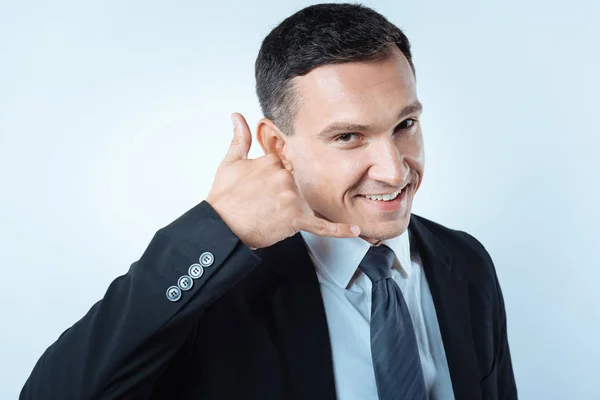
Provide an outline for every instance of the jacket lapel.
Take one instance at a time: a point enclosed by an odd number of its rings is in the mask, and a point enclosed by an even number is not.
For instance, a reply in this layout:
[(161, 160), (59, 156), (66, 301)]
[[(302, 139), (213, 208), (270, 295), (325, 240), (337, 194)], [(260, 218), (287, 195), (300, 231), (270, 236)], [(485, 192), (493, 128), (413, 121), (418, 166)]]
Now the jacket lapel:
[(468, 284), (460, 275), (459, 267), (453, 264), (451, 254), (417, 216), (412, 215), (409, 227), (416, 241), (423, 264), (425, 273), (432, 295), (443, 341), (454, 391), (456, 399), (481, 399), (479, 381), (479, 368), (474, 347), (469, 313), (468, 292)]
[(287, 393), (286, 398), (305, 400), (334, 400), (336, 397), (330, 341), (326, 317), (315, 269), (310, 258), (305, 244), (300, 234), (296, 235), (276, 244), (268, 249), (265, 261), (281, 278), (281, 282), (272, 299), (275, 337), (283, 364), (287, 370), (288, 383), (293, 393)]

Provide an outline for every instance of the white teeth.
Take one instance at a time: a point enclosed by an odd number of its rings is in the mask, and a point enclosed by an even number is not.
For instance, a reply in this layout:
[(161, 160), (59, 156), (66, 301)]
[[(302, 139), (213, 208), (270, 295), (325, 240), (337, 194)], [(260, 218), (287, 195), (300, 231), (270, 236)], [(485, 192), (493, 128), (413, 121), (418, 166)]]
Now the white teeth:
[(401, 191), (397, 191), (391, 194), (375, 195), (367, 195), (365, 196), (367, 199), (385, 201), (389, 201), (393, 200), (398, 196)]

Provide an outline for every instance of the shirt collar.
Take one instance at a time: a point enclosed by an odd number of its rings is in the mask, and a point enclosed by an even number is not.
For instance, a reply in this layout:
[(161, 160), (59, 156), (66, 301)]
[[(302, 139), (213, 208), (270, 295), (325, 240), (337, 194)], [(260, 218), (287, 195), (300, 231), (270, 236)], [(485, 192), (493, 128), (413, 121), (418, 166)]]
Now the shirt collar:
[[(300, 231), (302, 236), (306, 243), (310, 254), (317, 261), (315, 266), (320, 274), (326, 279), (340, 287), (347, 288), (359, 265), (372, 244), (359, 237), (351, 238), (339, 238), (319, 236), (305, 231)], [(405, 277), (410, 277), (412, 271), (409, 234), (408, 228), (404, 233), (391, 239), (387, 239), (381, 242), (391, 248), (396, 256), (393, 267), (400, 271)]]

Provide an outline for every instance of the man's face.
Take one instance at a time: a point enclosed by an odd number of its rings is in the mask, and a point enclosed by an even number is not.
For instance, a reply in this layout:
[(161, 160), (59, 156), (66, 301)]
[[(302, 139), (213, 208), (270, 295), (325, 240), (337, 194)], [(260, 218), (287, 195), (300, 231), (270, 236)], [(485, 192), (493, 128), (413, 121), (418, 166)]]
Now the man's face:
[[(298, 188), (316, 215), (330, 221), (357, 224), (361, 229), (361, 237), (372, 243), (399, 235), (406, 230), (409, 222), (413, 198), (421, 183), (424, 167), (423, 139), (419, 119), (421, 110), (417, 99), (415, 77), (407, 60), (396, 46), (390, 46), (391, 53), (381, 61), (355, 62), (318, 67), (304, 76), (295, 78), (296, 94), (300, 96), (299, 106), (294, 121), (294, 135), (285, 138), (285, 155), (291, 165)], [(366, 195), (394, 194), (403, 189), (394, 201), (367, 199)]]

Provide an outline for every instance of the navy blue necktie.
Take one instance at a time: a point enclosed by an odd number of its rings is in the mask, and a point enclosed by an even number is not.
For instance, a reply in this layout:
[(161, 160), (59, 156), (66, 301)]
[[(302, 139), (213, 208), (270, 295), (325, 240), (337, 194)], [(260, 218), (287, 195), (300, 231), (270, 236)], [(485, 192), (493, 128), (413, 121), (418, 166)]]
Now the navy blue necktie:
[(401, 291), (397, 284), (391, 277), (391, 271), (395, 253), (385, 245), (371, 247), (358, 267), (372, 280), (372, 303), (370, 328), (372, 357), (376, 380), (378, 395), (380, 400), (427, 400), (427, 396), (416, 336), (409, 311)]

